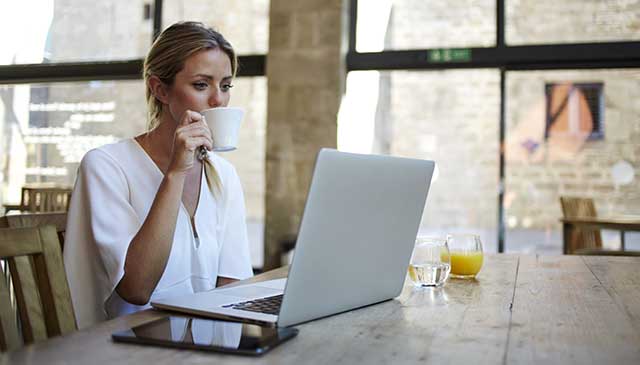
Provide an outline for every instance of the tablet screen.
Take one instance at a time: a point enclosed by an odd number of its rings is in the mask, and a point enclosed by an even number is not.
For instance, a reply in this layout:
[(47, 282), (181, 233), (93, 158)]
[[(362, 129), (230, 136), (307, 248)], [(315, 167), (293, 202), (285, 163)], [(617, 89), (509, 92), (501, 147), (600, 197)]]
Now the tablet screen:
[(293, 328), (283, 328), (263, 327), (258, 325), (189, 317), (168, 316), (125, 331), (113, 333), (112, 337), (115, 341), (195, 349), (238, 353), (252, 355), (259, 355), (274, 347), (278, 344), (296, 335), (298, 331)]

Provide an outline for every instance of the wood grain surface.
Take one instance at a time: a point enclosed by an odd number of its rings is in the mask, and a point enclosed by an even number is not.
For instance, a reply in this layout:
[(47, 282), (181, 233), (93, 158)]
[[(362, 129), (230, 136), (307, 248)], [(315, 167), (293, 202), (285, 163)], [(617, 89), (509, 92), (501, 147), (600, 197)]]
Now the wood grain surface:
[[(442, 289), (415, 289), (407, 282), (401, 296), (389, 301), (300, 325), (297, 337), (259, 358), (251, 358), (194, 351), (113, 343), (110, 336), (113, 331), (121, 330), (165, 316), (164, 312), (147, 310), (105, 322), (95, 327), (38, 343), (0, 357), (0, 364), (84, 363), (99, 364), (137, 363), (158, 365), (179, 363), (278, 364), (393, 364), (510, 364), (514, 363), (613, 364), (640, 364), (640, 257), (555, 256), (547, 257), (528, 255), (488, 255), (483, 268), (476, 280), (449, 280)], [(252, 279), (263, 280), (286, 276), (286, 268)]]

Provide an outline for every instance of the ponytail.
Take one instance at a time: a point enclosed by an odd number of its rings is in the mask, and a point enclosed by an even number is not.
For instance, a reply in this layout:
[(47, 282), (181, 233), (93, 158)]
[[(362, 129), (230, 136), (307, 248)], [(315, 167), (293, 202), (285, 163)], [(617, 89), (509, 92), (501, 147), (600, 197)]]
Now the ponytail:
[(215, 167), (209, 157), (205, 156), (202, 160), (204, 164), (204, 171), (207, 184), (209, 189), (216, 198), (221, 194), (222, 190), (222, 184), (218, 173)]

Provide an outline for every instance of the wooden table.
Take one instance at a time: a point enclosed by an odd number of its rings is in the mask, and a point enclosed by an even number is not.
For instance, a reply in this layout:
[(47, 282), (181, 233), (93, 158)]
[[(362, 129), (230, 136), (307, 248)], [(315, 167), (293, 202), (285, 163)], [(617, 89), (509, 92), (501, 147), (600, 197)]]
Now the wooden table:
[[(409, 364), (413, 363), (482, 364), (640, 364), (640, 257), (489, 255), (476, 281), (450, 280), (444, 288), (420, 290), (407, 285), (400, 297), (380, 304), (300, 325), (300, 335), (260, 358), (251, 358), (191, 351), (113, 343), (109, 334), (164, 316), (163, 312), (148, 310), (105, 322), (91, 329), (77, 332), (62, 338), (56, 338), (1, 356), (0, 364), (50, 364), (55, 363), (106, 364), (135, 363), (161, 365), (178, 363), (281, 364)], [(264, 274), (259, 279), (282, 276), (281, 270)]]
[(621, 232), (621, 250), (625, 251), (625, 231), (640, 231), (640, 216), (622, 216), (620, 217), (590, 217), (568, 218), (564, 218), (560, 220), (563, 224), (563, 252), (566, 254), (568, 250), (568, 244), (573, 230), (577, 228), (584, 229), (600, 229), (617, 230)]

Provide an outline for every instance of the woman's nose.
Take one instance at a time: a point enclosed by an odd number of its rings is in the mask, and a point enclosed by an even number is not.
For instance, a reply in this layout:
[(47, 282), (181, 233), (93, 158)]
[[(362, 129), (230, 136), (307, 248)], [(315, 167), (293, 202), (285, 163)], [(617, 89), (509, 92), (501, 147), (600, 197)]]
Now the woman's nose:
[(222, 105), (222, 97), (221, 92), (220, 90), (216, 90), (214, 91), (213, 91), (209, 98), (208, 102), (210, 107), (213, 108), (218, 107)]

